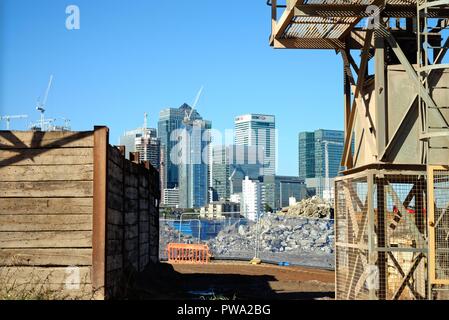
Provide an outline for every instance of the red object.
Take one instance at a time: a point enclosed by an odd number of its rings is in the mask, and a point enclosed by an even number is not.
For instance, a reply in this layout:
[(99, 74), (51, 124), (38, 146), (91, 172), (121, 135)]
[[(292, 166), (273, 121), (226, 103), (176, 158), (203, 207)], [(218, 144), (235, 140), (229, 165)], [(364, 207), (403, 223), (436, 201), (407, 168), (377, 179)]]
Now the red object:
[(169, 243), (166, 249), (169, 263), (180, 264), (205, 264), (209, 263), (211, 255), (209, 249), (208, 245), (198, 244), (187, 244)]

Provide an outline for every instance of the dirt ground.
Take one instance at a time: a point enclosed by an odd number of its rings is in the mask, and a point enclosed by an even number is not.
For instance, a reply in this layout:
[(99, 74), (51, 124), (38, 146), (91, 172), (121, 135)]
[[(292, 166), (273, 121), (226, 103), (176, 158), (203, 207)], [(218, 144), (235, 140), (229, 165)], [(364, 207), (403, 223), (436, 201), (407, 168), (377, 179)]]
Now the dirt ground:
[(323, 270), (301, 267), (283, 267), (265, 264), (259, 265), (251, 265), (246, 262), (213, 262), (207, 265), (172, 265), (162, 262), (158, 276), (143, 280), (153, 288), (160, 288), (156, 290), (151, 290), (151, 295), (145, 298), (150, 299), (228, 299), (247, 300), (251, 299), (282, 300), (334, 299), (334, 272)]

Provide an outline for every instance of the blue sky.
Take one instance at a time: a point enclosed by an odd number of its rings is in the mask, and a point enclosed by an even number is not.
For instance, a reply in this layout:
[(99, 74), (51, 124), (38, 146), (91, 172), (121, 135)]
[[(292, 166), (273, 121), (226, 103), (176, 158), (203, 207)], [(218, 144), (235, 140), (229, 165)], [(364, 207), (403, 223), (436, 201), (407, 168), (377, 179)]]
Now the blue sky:
[[(341, 58), (332, 51), (306, 50), (275, 50), (269, 47), (268, 40), (270, 32), (270, 8), (265, 5), (265, 0), (194, 1), (178, 0), (165, 1), (145, 0), (0, 0), (0, 114), (28, 114), (33, 121), (39, 119), (35, 108), (37, 97), (43, 96), (50, 74), (54, 74), (54, 83), (48, 99), (47, 116), (51, 118), (70, 118), (73, 130), (91, 130), (94, 125), (107, 125), (111, 130), (111, 144), (117, 144), (120, 133), (142, 125), (144, 112), (148, 112), (151, 126), (156, 127), (159, 110), (168, 107), (179, 107), (183, 102), (192, 103), (200, 87), (204, 84), (204, 93), (197, 108), (205, 119), (211, 120), (214, 128), (221, 130), (232, 129), (234, 116), (249, 113), (275, 114), (279, 131), (279, 159), (278, 174), (297, 175), (297, 136), (300, 131), (320, 129), (343, 129), (342, 69)], [(76, 4), (81, 12), (81, 30), (68, 31), (65, 27), (66, 6)], [(12, 122), (12, 129), (26, 129), (27, 121)]]

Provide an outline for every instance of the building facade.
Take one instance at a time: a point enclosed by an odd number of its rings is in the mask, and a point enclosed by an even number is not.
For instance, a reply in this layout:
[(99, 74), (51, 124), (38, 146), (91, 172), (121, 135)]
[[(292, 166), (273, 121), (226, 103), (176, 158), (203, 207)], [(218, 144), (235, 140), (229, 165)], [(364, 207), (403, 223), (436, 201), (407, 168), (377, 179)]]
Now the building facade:
[(257, 221), (259, 217), (264, 211), (262, 200), (262, 187), (261, 183), (257, 180), (251, 180), (247, 176), (243, 182), (242, 186), (241, 211), (242, 215), (246, 218), (251, 221)]
[(247, 114), (235, 118), (235, 144), (238, 145), (253, 146), (257, 147), (258, 161), (264, 164), (264, 171), (263, 175), (275, 175), (276, 171), (277, 141), (276, 127), (275, 120), (275, 116), (271, 115), (253, 114)]
[(227, 218), (236, 219), (240, 218), (240, 204), (227, 201), (220, 201), (216, 202), (213, 202), (201, 208), (200, 213), (200, 218), (215, 219), (225, 219)]
[(315, 136), (313, 132), (300, 132), (298, 141), (299, 171), (299, 178), (303, 179), (315, 177)]
[(275, 196), (275, 209), (280, 209), (286, 207), (290, 205), (290, 198), (294, 198), (296, 201), (300, 201), (306, 198), (308, 194), (307, 191), (307, 187), (303, 179), (293, 176), (276, 176), (275, 183), (276, 183)]
[(138, 128), (138, 129), (126, 132), (119, 138), (119, 145), (125, 146), (125, 157), (129, 160), (129, 152), (139, 152), (139, 157), (140, 161), (150, 161), (153, 167), (159, 170), (160, 168), (160, 141), (157, 137), (157, 133), (156, 129), (152, 128)]
[(179, 186), (179, 182), (178, 165), (173, 162), (171, 157), (176, 156), (176, 145), (178, 144), (176, 131), (182, 129), (184, 120), (187, 114), (192, 112), (190, 119), (193, 120), (200, 120), (202, 119), (198, 112), (194, 110), (193, 113), (191, 108), (188, 104), (184, 104), (178, 108), (170, 108), (162, 110), (159, 115), (158, 128), (158, 138), (160, 139), (161, 149), (164, 155), (164, 159), (163, 163), (164, 167), (163, 174), (165, 175), (161, 179), (163, 182), (162, 188), (174, 188)]
[(163, 189), (162, 196), (162, 206), (170, 208), (179, 208), (179, 190), (178, 188), (175, 188), (171, 189)]
[(263, 164), (257, 162), (257, 147), (231, 145), (229, 146), (212, 146), (211, 171), (212, 176), (211, 183), (211, 188), (214, 195), (213, 201), (225, 200), (229, 200), (232, 194), (242, 192), (242, 182), (247, 175), (251, 179), (258, 179), (263, 172)]
[(301, 132), (299, 135), (298, 151), (299, 161), (299, 177), (305, 180), (307, 187), (320, 197), (325, 198), (329, 198), (331, 193), (333, 178), (337, 177), (340, 171), (345, 170), (341, 165), (341, 161), (344, 145), (344, 131), (334, 130), (325, 130), (321, 129), (314, 132)]
[(178, 164), (180, 203), (181, 208), (200, 208), (206, 205), (209, 199), (209, 147), (211, 140), (211, 122), (203, 120), (192, 120), (185, 123), (177, 138), (178, 143), (175, 147), (179, 157), (173, 164)]

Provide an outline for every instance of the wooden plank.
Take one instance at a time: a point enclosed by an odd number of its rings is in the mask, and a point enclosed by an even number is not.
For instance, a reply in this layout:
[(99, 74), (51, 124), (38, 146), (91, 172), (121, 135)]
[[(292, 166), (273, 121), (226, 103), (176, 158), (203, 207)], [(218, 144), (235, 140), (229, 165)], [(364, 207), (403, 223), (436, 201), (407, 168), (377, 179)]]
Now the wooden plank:
[(0, 215), (0, 231), (88, 231), (92, 230), (92, 215)]
[(115, 270), (119, 270), (123, 269), (123, 256), (121, 255), (108, 255), (107, 260), (107, 271), (109, 272)]
[(0, 167), (0, 175), (3, 182), (17, 182), (40, 181), (86, 181), (93, 180), (93, 165), (88, 164), (86, 165), (61, 165), (15, 166), (10, 166)]
[(112, 162), (120, 167), (124, 166), (123, 165), (124, 158), (121, 154), (120, 150), (118, 148), (111, 146), (109, 146), (108, 151), (109, 149), (108, 160)]
[(112, 193), (117, 195), (118, 196), (122, 196), (123, 194), (123, 186), (122, 182), (118, 179), (110, 175), (108, 177), (108, 193)]
[(116, 194), (111, 192), (108, 192), (107, 203), (108, 209), (114, 209), (112, 210), (122, 211), (123, 209), (123, 200), (122, 196)]
[(123, 225), (124, 215), (121, 211), (108, 208), (108, 215), (107, 213), (108, 221), (106, 221), (110, 224), (117, 225)]
[(139, 199), (138, 190), (136, 188), (132, 187), (125, 187), (125, 194), (127, 199), (130, 200), (137, 200)]
[(46, 197), (89, 197), (93, 195), (93, 185), (92, 181), (38, 181), (34, 182), (0, 182), (0, 197), (16, 197), (20, 198), (33, 197), (39, 198)]
[(111, 178), (113, 178), (121, 183), (123, 182), (123, 169), (121, 168), (116, 164), (111, 161), (108, 161), (108, 176)]
[[(43, 285), (48, 284), (63, 284), (69, 283), (70, 279), (73, 275), (67, 267), (1, 267), (0, 269), (2, 285), (11, 285), (15, 283), (16, 285), (23, 284)], [(79, 277), (75, 277), (74, 283), (85, 284), (91, 283), (91, 267), (79, 267)]]
[(0, 149), (17, 149), (40, 148), (44, 148), (57, 147), (61, 148), (88, 147), (93, 147), (93, 132), (61, 132), (63, 131), (54, 132), (8, 131), (0, 131)]
[(107, 234), (108, 240), (119, 240), (123, 239), (123, 234), (124, 230), (123, 226), (114, 225), (108, 224), (107, 229)]
[(61, 249), (55, 249), (48, 248), (44, 249), (0, 249), (0, 265), (29, 266), (68, 266), (72, 265), (81, 266), (90, 266), (92, 263), (92, 249), (71, 249), (67, 248)]
[(133, 226), (126, 226), (124, 230), (125, 234), (125, 239), (137, 239), (139, 235), (139, 230), (137, 225)]
[(62, 214), (66, 215), (71, 214), (92, 214), (93, 210), (93, 198), (34, 198), (14, 199), (0, 198), (0, 215), (7, 214), (5, 215), (18, 214)]
[(68, 165), (89, 164), (93, 164), (93, 148), (59, 148), (49, 149), (41, 148), (39, 149), (18, 149), (0, 150), (0, 165), (11, 165), (15, 166), (30, 165)]
[(92, 246), (92, 231), (59, 231), (57, 232), (51, 231), (49, 232), (0, 232), (0, 248), (88, 248)]

